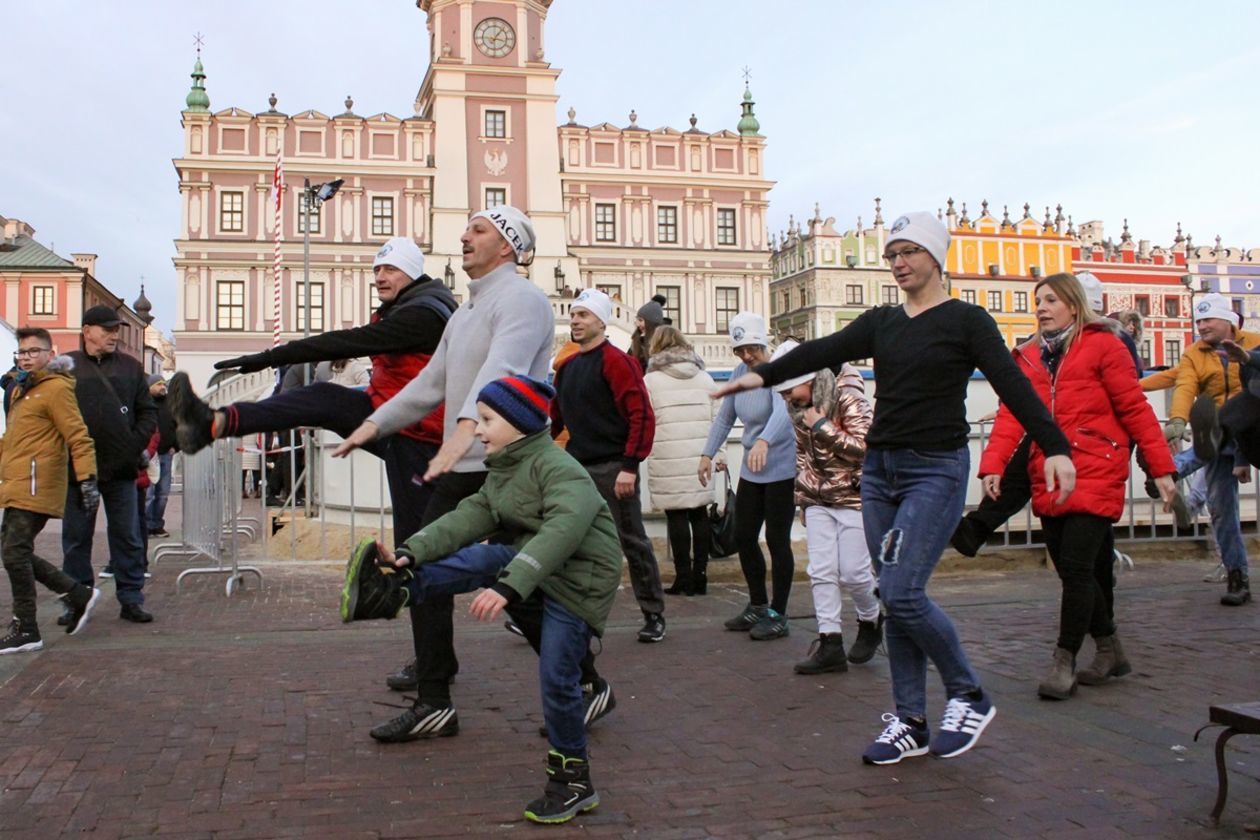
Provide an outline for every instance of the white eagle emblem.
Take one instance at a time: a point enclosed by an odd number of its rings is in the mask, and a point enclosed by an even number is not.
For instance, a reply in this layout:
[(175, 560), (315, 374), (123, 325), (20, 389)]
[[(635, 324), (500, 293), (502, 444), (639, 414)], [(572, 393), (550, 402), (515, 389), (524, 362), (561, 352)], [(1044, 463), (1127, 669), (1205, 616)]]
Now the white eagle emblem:
[(488, 173), (495, 177), (502, 175), (506, 170), (508, 163), (508, 159), (505, 151), (500, 149), (498, 150), (489, 150), (485, 153), (484, 160)]

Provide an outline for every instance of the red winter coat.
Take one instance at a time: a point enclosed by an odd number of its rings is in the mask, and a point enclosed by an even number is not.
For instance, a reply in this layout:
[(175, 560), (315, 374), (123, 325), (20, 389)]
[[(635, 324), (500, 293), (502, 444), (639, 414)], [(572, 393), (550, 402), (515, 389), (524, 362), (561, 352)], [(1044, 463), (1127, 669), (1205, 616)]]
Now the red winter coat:
[[(1134, 375), (1132, 356), (1107, 324), (1090, 323), (1061, 359), (1053, 382), (1041, 359), (1040, 343), (1035, 339), (1015, 349), (1014, 359), (1030, 381), (1071, 444), (1077, 486), (1061, 506), (1056, 503), (1058, 492), (1047, 492), (1044, 471), (1045, 456), (1035, 442), (1031, 448), (1029, 465), (1034, 512), (1039, 516), (1059, 516), (1076, 513), (1092, 514), (1116, 521), (1123, 515), (1130, 458), (1130, 442), (1136, 440), (1152, 476), (1172, 475), (1176, 470), (1156, 417)], [(979, 475), (1001, 474), (1024, 435), (1022, 426), (1004, 406), (999, 411), (992, 436), (981, 458)]]

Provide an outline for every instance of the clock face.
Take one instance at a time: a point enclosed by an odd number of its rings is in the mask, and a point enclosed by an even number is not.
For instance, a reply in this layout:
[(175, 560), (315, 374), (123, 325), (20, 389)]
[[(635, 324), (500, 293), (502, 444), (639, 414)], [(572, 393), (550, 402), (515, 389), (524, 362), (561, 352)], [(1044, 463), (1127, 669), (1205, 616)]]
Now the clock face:
[(509, 54), (515, 46), (516, 38), (514, 30), (506, 21), (496, 18), (489, 18), (479, 23), (475, 30), (474, 39), (477, 46), (487, 57), (498, 58), (503, 57)]

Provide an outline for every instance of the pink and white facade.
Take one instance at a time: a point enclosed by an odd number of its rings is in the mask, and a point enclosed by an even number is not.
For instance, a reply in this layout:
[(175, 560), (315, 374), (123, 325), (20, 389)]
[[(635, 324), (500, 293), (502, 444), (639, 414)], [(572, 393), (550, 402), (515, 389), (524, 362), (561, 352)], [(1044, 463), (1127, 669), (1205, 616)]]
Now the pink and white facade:
[(395, 235), (410, 235), (426, 250), (428, 275), (442, 279), (449, 264), (457, 296), (466, 291), (458, 240), (471, 213), (493, 203), (511, 203), (530, 214), (539, 237), (535, 260), (527, 273), (553, 297), (559, 335), (566, 333), (568, 293), (597, 285), (620, 299), (615, 327), (627, 331), (636, 309), (654, 294), (666, 294), (674, 321), (719, 365), (731, 364), (724, 336), (726, 321), (742, 308), (769, 314), (766, 218), (770, 182), (764, 175), (765, 139), (759, 133), (747, 92), (739, 132), (640, 128), (632, 113), (628, 126), (579, 125), (571, 108), (568, 122), (556, 127), (558, 70), (545, 61), (545, 22), (552, 0), (418, 0), (430, 34), (430, 63), (409, 117), (356, 115), (349, 97), (340, 115), (308, 110), (289, 115), (271, 108), (254, 114), (238, 107), (211, 112), (196, 70), (194, 92), (182, 117), (185, 149), (175, 161), (184, 214), (175, 259), (179, 290), (176, 334), (181, 364), (199, 386), (209, 378), (214, 361), (271, 344), (273, 207), (271, 181), (278, 150), (283, 155), (287, 189), (281, 221), (281, 329), (284, 339), (300, 337), (304, 329), (300, 184), (342, 178), (345, 184), (311, 222), (312, 332), (364, 324), (374, 307), (370, 263), (381, 242)]

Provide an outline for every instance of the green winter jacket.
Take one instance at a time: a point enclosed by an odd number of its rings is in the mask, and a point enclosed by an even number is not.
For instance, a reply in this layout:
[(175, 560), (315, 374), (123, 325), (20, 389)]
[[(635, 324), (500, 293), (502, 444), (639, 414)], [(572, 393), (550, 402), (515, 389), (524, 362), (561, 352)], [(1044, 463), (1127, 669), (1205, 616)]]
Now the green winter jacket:
[(589, 624), (596, 635), (602, 635), (621, 577), (622, 552), (613, 518), (588, 473), (578, 462), (552, 442), (549, 430), (545, 429), (517, 441), (486, 458), (488, 477), (479, 492), (461, 501), (458, 507), (406, 540), (398, 553), (410, 555), (416, 564), (431, 563), (463, 547), (502, 531), (512, 537), (517, 554), (500, 574), (499, 581), (526, 599), (537, 588)]

